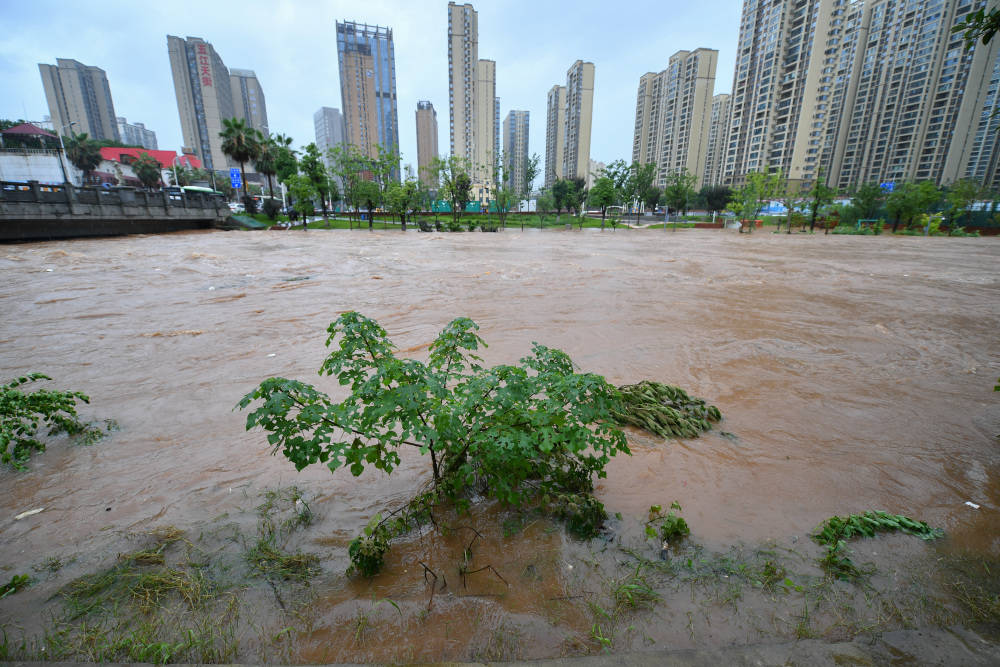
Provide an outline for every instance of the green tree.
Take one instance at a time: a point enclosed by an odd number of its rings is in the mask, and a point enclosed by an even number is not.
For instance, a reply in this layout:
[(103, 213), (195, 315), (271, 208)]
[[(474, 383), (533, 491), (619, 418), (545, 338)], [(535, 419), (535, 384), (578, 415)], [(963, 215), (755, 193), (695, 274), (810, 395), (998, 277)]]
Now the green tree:
[(785, 179), (780, 171), (770, 173), (758, 172), (751, 172), (747, 173), (744, 184), (733, 192), (733, 196), (727, 209), (732, 211), (743, 220), (750, 220), (749, 230), (753, 230), (753, 222), (768, 203), (785, 192)]
[(144, 187), (151, 188), (160, 184), (161, 180), (161, 170), (160, 163), (147, 152), (142, 152), (139, 157), (130, 165), (133, 171)]
[(732, 197), (732, 189), (727, 186), (705, 186), (700, 190), (699, 195), (702, 199), (707, 210), (713, 213), (719, 213), (726, 209), (728, 203)]
[(676, 211), (687, 213), (686, 212), (696, 193), (694, 187), (698, 177), (685, 167), (667, 174), (664, 192), (668, 206)]
[[(779, 197), (787, 212), (786, 217), (787, 234), (792, 234), (792, 225), (801, 222), (804, 231), (805, 218), (800, 211), (805, 206), (806, 202), (802, 195), (801, 184), (797, 182), (786, 181), (783, 189)], [(778, 231), (780, 231), (780, 222), (778, 225)]]
[[(359, 220), (361, 204), (357, 196), (358, 185), (365, 179), (366, 169), (366, 159), (353, 144), (336, 145), (327, 152), (333, 163), (333, 173), (339, 180), (343, 189), (342, 196), (349, 209), (348, 219), (353, 221), (350, 212), (352, 206)], [(350, 222), (351, 230), (354, 222)]]
[(278, 146), (274, 138), (270, 135), (265, 135), (258, 131), (256, 139), (259, 147), (259, 151), (254, 161), (254, 165), (257, 172), (266, 176), (270, 198), (274, 199), (273, 178), (277, 172), (277, 166)]
[(897, 232), (900, 222), (904, 223), (906, 228), (910, 228), (917, 216), (925, 212), (939, 200), (940, 194), (935, 184), (930, 181), (923, 181), (918, 183), (906, 182), (897, 185), (889, 195), (886, 201), (886, 211), (893, 219), (892, 233)]
[(523, 169), (524, 180), (519, 189), (519, 196), (521, 201), (526, 201), (530, 195), (534, 182), (539, 174), (539, 167), (540, 157), (536, 152), (530, 156), (525, 158)]
[(547, 189), (543, 189), (536, 199), (536, 214), (539, 220), (539, 229), (542, 229), (545, 214), (551, 211), (555, 206), (555, 201), (551, 191)]
[(290, 198), (294, 203), (294, 208), (302, 215), (303, 231), (308, 230), (308, 217), (313, 213), (314, 207), (313, 200), (319, 197), (312, 182), (308, 177), (300, 174), (295, 174), (288, 177), (285, 182)]
[(636, 225), (639, 221), (639, 204), (647, 202), (651, 200), (655, 203), (659, 198), (659, 192), (654, 183), (656, 172), (656, 165), (651, 163), (647, 164), (641, 164), (637, 162), (633, 162), (629, 169), (629, 174), (626, 189), (629, 194), (630, 200), (636, 202), (635, 211)]
[(978, 39), (984, 46), (989, 43), (1000, 27), (1000, 8), (994, 6), (990, 8), (982, 7), (977, 10), (966, 15), (963, 21), (956, 24), (952, 27), (952, 33), (962, 33), (967, 51), (973, 49)]
[(553, 201), (557, 214), (557, 224), (560, 220), (561, 214), (561, 209), (566, 208), (568, 212), (572, 205), (573, 193), (573, 186), (571, 182), (565, 179), (557, 179), (553, 184), (551, 191)]
[(368, 212), (368, 224), (369, 230), (373, 230), (373, 223), (374, 209), (378, 206), (382, 196), (382, 192), (379, 186), (375, 181), (369, 180), (361, 180), (357, 185), (354, 192), (355, 199), (359, 206), (364, 207)]
[(654, 211), (658, 203), (663, 192), (658, 186), (651, 186), (646, 191), (645, 197), (643, 201), (647, 210)]
[(222, 119), (223, 125), (223, 131), (218, 134), (223, 140), (221, 147), (222, 152), (240, 165), (243, 191), (243, 201), (248, 212), (253, 211), (253, 204), (247, 193), (247, 183), (245, 173), (245, 163), (255, 159), (259, 155), (260, 147), (257, 139), (258, 135), (257, 131), (246, 125), (244, 120), (236, 118)]
[(390, 211), (394, 214), (399, 216), (401, 224), (401, 230), (406, 232), (406, 219), (407, 213), (418, 205), (420, 195), (418, 181), (409, 173), (402, 183), (391, 182), (386, 196), (386, 202)]
[(329, 227), (326, 199), (329, 193), (329, 177), (324, 163), (321, 158), (318, 148), (315, 143), (310, 143), (304, 149), (303, 155), (300, 161), (300, 167), (302, 172), (311, 182), (319, 198), (323, 217)]
[(83, 172), (83, 182), (85, 185), (90, 175), (101, 163), (100, 146), (85, 133), (72, 135), (64, 140), (66, 158), (76, 167)]
[(17, 469), (23, 469), (33, 451), (45, 451), (45, 445), (36, 438), (39, 425), (44, 424), (48, 426), (50, 435), (62, 432), (77, 434), (86, 431), (87, 426), (79, 421), (76, 409), (76, 401), (89, 402), (89, 398), (82, 393), (40, 389), (27, 393), (22, 387), (30, 383), (51, 378), (41, 373), (31, 373), (0, 385), (0, 461)]
[(332, 376), (351, 393), (338, 403), (309, 384), (277, 377), (267, 379), (238, 402), (241, 409), (252, 408), (245, 427), (262, 427), (274, 452), (280, 451), (299, 470), (320, 462), (333, 471), (345, 466), (356, 477), (370, 467), (390, 473), (401, 463), (400, 450), (408, 447), (430, 458), (431, 490), (385, 516), (377, 515), (348, 549), (354, 568), (369, 576), (380, 569), (390, 539), (413, 526), (414, 516), (431, 511), (435, 505), (447, 502), (464, 511), (476, 493), (485, 493), (512, 508), (539, 504), (565, 518), (571, 530), (582, 536), (592, 536), (606, 516), (603, 506), (592, 496), (593, 476), (602, 477), (610, 456), (629, 453), (623, 432), (613, 424), (613, 413), (620, 403), (620, 393), (600, 375), (575, 373), (573, 363), (565, 353), (537, 344), (519, 364), (484, 368), (476, 352), (483, 343), (475, 323), (464, 317), (452, 321), (430, 346), (428, 362), (395, 357), (395, 348), (382, 327), (356, 312), (347, 312), (329, 326), (327, 345), (334, 347), (319, 371)]
[(874, 219), (878, 213), (885, 199), (885, 192), (878, 184), (870, 183), (860, 185), (852, 197), (852, 205), (856, 210), (859, 219)]
[(946, 190), (945, 197), (948, 205), (947, 214), (949, 222), (949, 235), (958, 230), (960, 218), (965, 215), (967, 225), (971, 215), (970, 207), (982, 193), (982, 188), (974, 181), (970, 179), (961, 179), (951, 184)]
[(578, 225), (582, 230), (584, 220), (585, 204), (587, 200), (588, 190), (586, 187), (586, 180), (581, 177), (576, 177), (572, 179), (568, 179), (570, 186), (567, 205), (572, 208), (578, 219)]
[(604, 228), (607, 208), (614, 203), (616, 195), (614, 185), (611, 179), (606, 176), (602, 176), (596, 180), (589, 193), (589, 205), (600, 208), (602, 217), (601, 220), (601, 232)]
[(820, 211), (833, 202), (834, 198), (837, 194), (837, 190), (826, 185), (824, 170), (821, 166), (817, 173), (817, 178), (807, 193), (806, 202), (810, 216), (810, 234), (814, 231), (815, 222)]
[(471, 197), (472, 183), (470, 175), (471, 167), (470, 163), (467, 159), (452, 155), (445, 158), (435, 158), (432, 164), (433, 170), (440, 185), (440, 195), (449, 201), (451, 208), (453, 230), (460, 230), (460, 223), (462, 214)]

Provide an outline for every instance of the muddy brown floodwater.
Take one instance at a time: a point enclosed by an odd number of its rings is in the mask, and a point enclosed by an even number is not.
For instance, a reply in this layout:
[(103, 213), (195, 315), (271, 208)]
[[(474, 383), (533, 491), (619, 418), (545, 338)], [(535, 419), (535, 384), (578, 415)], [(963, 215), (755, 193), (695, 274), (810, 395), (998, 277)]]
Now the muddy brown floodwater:
[[(50, 597), (71, 578), (109, 565), (128, 535), (168, 524), (195, 535), (220, 517), (248, 516), (264, 489), (302, 488), (318, 521), (299, 538), (301, 549), (320, 554), (322, 571), (309, 588), (307, 627), (286, 657), (294, 661), (554, 656), (595, 650), (591, 613), (584, 604), (555, 605), (600, 588), (598, 579), (580, 571), (597, 547), (579, 544), (541, 520), (504, 533), (500, 508), (487, 507), (470, 518), (486, 533), (477, 550), (478, 566), (493, 564), (511, 586), (487, 573), (464, 587), (454, 574), (429, 611), (421, 560), (445, 572), (469, 536), (412, 536), (394, 545), (385, 573), (371, 582), (343, 577), (347, 543), (376, 511), (406, 500), (428, 477), (428, 462), (410, 456), (392, 477), (368, 471), (359, 478), (317, 467), (298, 473), (282, 457), (271, 457), (262, 432), (247, 433), (235, 402), (264, 378), (275, 375), (307, 380), (336, 395), (336, 383), (317, 377), (328, 323), (351, 308), (380, 321), (400, 349), (419, 359), (444, 324), (460, 315), (479, 323), (489, 363), (511, 363), (527, 353), (533, 340), (565, 350), (580, 367), (620, 384), (651, 378), (680, 386), (720, 407), (725, 421), (701, 438), (668, 442), (630, 430), (631, 456), (613, 460), (596, 493), (615, 519), (611, 530), (631, 536), (651, 505), (679, 501), (697, 544), (721, 551), (734, 544), (808, 543), (807, 534), (825, 517), (876, 508), (913, 516), (945, 529), (953, 548), (1000, 556), (1000, 395), (991, 391), (1000, 373), (1000, 239), (906, 238), (756, 234), (746, 237), (717, 231), (508, 232), (441, 234), (382, 232), (192, 233), (0, 246), (0, 380), (37, 370), (56, 378), (52, 385), (89, 394), (85, 418), (115, 418), (121, 430), (88, 448), (57, 440), (23, 472), (0, 472), (0, 561), (5, 579), (55, 556), (73, 564), (0, 603), (0, 623), (37, 631)], [(753, 641), (746, 622), (699, 632), (670, 599), (659, 602), (658, 621), (618, 649)], [(384, 630), (360, 645), (358, 619), (366, 614)], [(262, 611), (259, 624), (288, 625)], [(399, 602), (401, 612), (377, 603), (383, 597)], [(45, 511), (20, 520), (15, 515), (38, 507)]]

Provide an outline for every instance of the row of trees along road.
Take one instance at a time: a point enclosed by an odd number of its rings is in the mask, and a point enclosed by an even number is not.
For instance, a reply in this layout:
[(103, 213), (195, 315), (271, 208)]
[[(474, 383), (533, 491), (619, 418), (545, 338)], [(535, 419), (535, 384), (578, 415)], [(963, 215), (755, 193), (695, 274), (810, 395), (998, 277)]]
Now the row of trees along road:
[[(808, 225), (811, 233), (822, 218), (827, 233), (833, 224), (853, 225), (859, 220), (875, 220), (885, 215), (892, 223), (892, 232), (912, 228), (924, 213), (940, 211), (953, 231), (972, 220), (971, 206), (977, 201), (993, 201), (994, 210), (1000, 198), (1000, 194), (968, 179), (962, 179), (941, 188), (931, 181), (895, 183), (891, 192), (875, 183), (864, 184), (845, 192), (825, 184), (824, 171), (820, 168), (816, 181), (804, 185), (786, 181), (781, 171), (748, 173), (744, 184), (732, 192), (728, 207), (739, 219), (754, 221), (772, 201), (780, 201), (788, 211), (785, 223), (789, 234), (795, 224)], [(850, 203), (836, 204), (835, 199), (842, 196), (851, 198)]]

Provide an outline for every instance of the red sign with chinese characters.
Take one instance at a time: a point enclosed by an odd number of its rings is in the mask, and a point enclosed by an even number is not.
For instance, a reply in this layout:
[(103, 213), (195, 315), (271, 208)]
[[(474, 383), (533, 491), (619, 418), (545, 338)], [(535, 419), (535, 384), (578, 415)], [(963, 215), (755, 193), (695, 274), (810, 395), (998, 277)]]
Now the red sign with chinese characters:
[(202, 86), (211, 87), (213, 84), (211, 74), (211, 62), (205, 44), (198, 44), (197, 47), (199, 72), (201, 79)]

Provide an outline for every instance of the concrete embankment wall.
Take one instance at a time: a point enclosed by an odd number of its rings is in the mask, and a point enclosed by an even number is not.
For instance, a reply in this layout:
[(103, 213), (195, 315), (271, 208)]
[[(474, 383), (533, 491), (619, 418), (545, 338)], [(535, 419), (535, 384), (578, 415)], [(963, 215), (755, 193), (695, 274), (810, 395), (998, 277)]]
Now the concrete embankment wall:
[(230, 216), (229, 208), (222, 197), (199, 193), (144, 192), (126, 188), (112, 190), (98, 189), (77, 189), (70, 186), (45, 186), (36, 182), (24, 183), (0, 182), (0, 242), (11, 242), (67, 238), (167, 232), (208, 228), (223, 222)]

